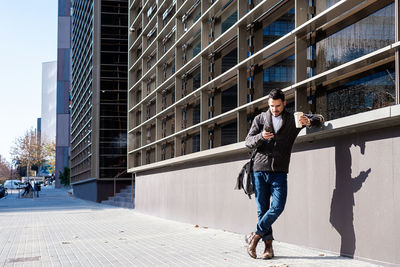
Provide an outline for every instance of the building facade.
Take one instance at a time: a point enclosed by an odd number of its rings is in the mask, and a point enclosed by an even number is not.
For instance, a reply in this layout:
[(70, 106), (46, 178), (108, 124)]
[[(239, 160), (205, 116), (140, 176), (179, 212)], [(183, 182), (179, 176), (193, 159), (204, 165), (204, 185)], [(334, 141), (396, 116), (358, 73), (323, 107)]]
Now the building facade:
[(71, 181), (76, 196), (95, 201), (101, 201), (119, 190), (119, 188), (131, 183), (131, 175), (127, 174), (126, 167), (127, 105), (127, 38), (128, 1), (111, 0), (91, 1), (76, 0), (72, 2), (72, 57), (71, 102)]
[(56, 109), (57, 71), (57, 61), (51, 61), (42, 63), (42, 87), (41, 110), (41, 141), (49, 143), (51, 142), (55, 142), (56, 136)]
[[(400, 218), (400, 211), (396, 206), (400, 194), (400, 168), (394, 163), (400, 152), (399, 9), (398, 1), (326, 0), (305, 1), (301, 0), (240, 1), (230, 0), (201, 1), (164, 0), (129, 0), (128, 98), (128, 172), (136, 174), (135, 208), (142, 212), (175, 220), (244, 233), (251, 231), (257, 220), (255, 201), (249, 201), (243, 192), (233, 191), (237, 175), (250, 153), (243, 144), (254, 116), (267, 109), (267, 95), (272, 88), (281, 88), (287, 96), (287, 109), (322, 114), (327, 121), (322, 129), (303, 129), (294, 145), (289, 174), (289, 194), (285, 212), (276, 223), (275, 236), (277, 240), (322, 249), (344, 255), (391, 265), (400, 264), (400, 256), (395, 252), (400, 250), (400, 231), (396, 225)], [(381, 247), (372, 244), (388, 244)]]
[(57, 63), (57, 82), (56, 127), (56, 159), (55, 168), (56, 186), (58, 189), (61, 185), (59, 179), (59, 175), (64, 172), (64, 168), (69, 168), (70, 166), (69, 162), (70, 156), (70, 102), (71, 68), (71, 18), (70, 14), (71, 4), (71, 0), (58, 0), (58, 20)]

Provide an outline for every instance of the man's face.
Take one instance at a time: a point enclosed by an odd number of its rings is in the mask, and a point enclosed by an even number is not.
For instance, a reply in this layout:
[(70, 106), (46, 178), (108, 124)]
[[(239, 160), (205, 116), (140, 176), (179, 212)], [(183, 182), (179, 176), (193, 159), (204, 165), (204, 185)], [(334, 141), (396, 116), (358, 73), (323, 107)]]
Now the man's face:
[(278, 116), (282, 113), (285, 107), (286, 103), (286, 101), (282, 101), (281, 99), (275, 100), (271, 98), (268, 101), (269, 108), (273, 116), (277, 117)]

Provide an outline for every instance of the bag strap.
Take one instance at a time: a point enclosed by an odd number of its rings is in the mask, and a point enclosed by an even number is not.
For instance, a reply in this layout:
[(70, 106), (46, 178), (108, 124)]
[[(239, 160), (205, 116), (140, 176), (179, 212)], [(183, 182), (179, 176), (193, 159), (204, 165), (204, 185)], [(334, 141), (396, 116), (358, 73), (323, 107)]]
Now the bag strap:
[(252, 153), (250, 159), (251, 160), (253, 160), (254, 159), (256, 154), (258, 150), (258, 148), (255, 148)]

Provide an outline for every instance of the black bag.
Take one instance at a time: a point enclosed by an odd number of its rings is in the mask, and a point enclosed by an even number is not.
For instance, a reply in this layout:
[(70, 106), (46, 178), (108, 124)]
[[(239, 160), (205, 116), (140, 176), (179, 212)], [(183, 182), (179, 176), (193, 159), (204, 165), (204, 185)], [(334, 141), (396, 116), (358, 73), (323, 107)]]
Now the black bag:
[(256, 154), (257, 150), (255, 149), (252, 154), (250, 159), (242, 168), (237, 178), (237, 182), (235, 188), (233, 189), (238, 190), (243, 189), (244, 193), (251, 199), (251, 195), (254, 194), (254, 186), (253, 181), (254, 183), (253, 170), (254, 158)]

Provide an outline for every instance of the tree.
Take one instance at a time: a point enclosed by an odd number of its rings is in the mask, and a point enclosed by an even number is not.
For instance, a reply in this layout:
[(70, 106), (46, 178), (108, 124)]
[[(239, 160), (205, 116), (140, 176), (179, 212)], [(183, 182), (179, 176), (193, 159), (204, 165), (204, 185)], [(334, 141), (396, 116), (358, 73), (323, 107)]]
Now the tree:
[(11, 172), (9, 163), (0, 156), (0, 181), (3, 181), (9, 179), (10, 177)]
[(69, 186), (70, 184), (70, 168), (66, 167), (65, 166), (63, 172), (60, 171), (59, 175), (60, 183), (64, 185), (65, 186)]
[(31, 176), (30, 175), (30, 170), (33, 168), (38, 169), (42, 163), (46, 160), (47, 155), (43, 145), (41, 143), (36, 131), (31, 129), (26, 132), (25, 135), (20, 137), (15, 140), (15, 145), (11, 149), (11, 154), (13, 158), (19, 167), (27, 167), (27, 177)]
[(44, 143), (43, 146), (44, 152), (46, 156), (46, 161), (50, 166), (49, 170), (51, 174), (52, 173), (55, 173), (55, 160), (56, 146), (54, 141), (49, 142), (51, 143)]

